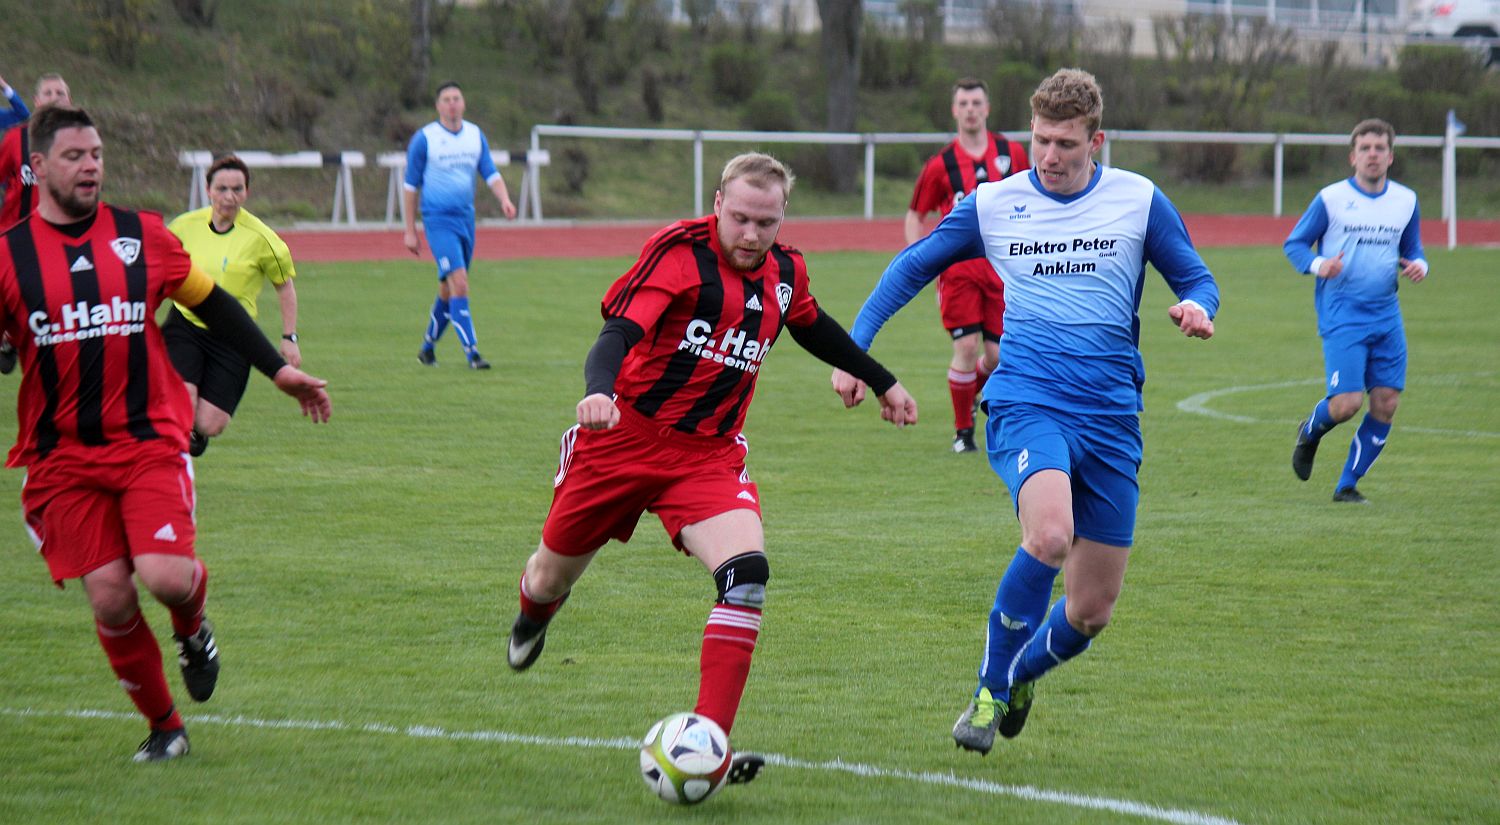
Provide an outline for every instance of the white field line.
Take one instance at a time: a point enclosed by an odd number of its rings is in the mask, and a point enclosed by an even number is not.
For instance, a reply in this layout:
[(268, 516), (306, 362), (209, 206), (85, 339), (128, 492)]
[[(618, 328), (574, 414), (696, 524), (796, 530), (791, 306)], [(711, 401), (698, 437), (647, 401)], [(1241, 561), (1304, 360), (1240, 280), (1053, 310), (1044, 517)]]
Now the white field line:
[[(1324, 380), (1315, 378), (1302, 380), (1253, 385), (1232, 386), (1196, 394), (1177, 402), (1176, 406), (1179, 410), (1216, 419), (1246, 424), (1272, 424), (1292, 429), (1296, 425), (1294, 420), (1270, 420), (1222, 412), (1208, 407), (1209, 402), (1221, 397), (1241, 393), (1305, 386), (1323, 386)], [(1416, 433), (1451, 436), (1474, 439), (1500, 438), (1500, 432), (1476, 430), (1460, 430), (1407, 426), (1398, 420), (1395, 426), (1398, 430)], [(1475, 376), (1487, 377), (1493, 373), (1474, 373)]]
[[(1241, 825), (1235, 820), (1189, 810), (1171, 809), (1133, 801), (999, 783), (949, 774), (895, 769), (838, 760), (815, 762), (774, 754), (764, 754), (768, 764), (787, 768), (842, 773), (874, 779), (887, 779), (963, 789), (990, 795), (1128, 815), (1176, 825)], [(453, 731), (431, 726), (399, 726), (376, 723), (348, 723), (337, 720), (262, 719), (237, 715), (184, 715), (190, 723), (274, 730), (331, 731), (405, 736), (410, 738), (469, 741), (563, 748), (635, 750), (641, 746), (639, 740), (631, 738), (554, 737), (496, 731)], [(97, 710), (45, 710), (30, 708), (0, 708), (0, 715), (16, 717), (90, 719), (135, 721), (141, 718), (135, 713)]]

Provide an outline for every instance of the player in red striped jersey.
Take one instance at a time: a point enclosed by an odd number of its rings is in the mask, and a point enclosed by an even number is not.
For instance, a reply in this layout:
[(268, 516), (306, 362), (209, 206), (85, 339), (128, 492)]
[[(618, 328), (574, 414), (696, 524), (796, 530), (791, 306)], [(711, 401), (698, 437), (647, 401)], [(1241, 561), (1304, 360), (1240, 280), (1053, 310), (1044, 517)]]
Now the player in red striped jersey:
[[(986, 129), (990, 109), (985, 82), (972, 78), (959, 79), (953, 89), (952, 112), (959, 131), (955, 140), (928, 160), (917, 181), (904, 225), (905, 241), (909, 246), (927, 234), (924, 219), (931, 214), (947, 215), (958, 201), (972, 193), (980, 185), (1030, 168), (1024, 146)], [(942, 322), (954, 345), (948, 373), (955, 425), (954, 452), (976, 451), (974, 411), (981, 385), (998, 362), (998, 344), (1003, 328), (1004, 298), (1003, 285), (988, 262), (981, 258), (957, 263), (940, 275), (936, 287)]]
[(24, 369), (18, 400), (18, 434), (6, 466), (28, 468), (22, 494), (24, 520), (56, 584), (79, 577), (95, 617), (97, 634), (120, 683), (150, 725), (151, 733), (135, 754), (137, 762), (169, 759), (188, 753), (188, 739), (162, 670), (161, 651), (140, 610), (135, 579), (169, 609), (187, 692), (201, 702), (214, 692), (219, 664), (211, 626), (204, 617), (207, 571), (196, 556), (192, 466), (186, 453), (193, 412), (186, 388), (170, 361), (154, 314), (167, 296), (191, 308), (318, 422), (332, 412), (324, 382), (287, 365), (234, 298), (196, 266), (157, 214), (132, 212), (101, 203), (102, 141), (86, 112), (55, 105), (39, 110), (30, 120), (30, 160), (40, 194), (35, 211), (0, 236), (0, 328), (16, 343)]
[[(0, 141), (0, 188), (4, 188), (4, 196), (0, 203), (0, 231), (10, 227), (35, 208), (38, 197), (33, 173), (29, 163), (28, 130), (25, 121), (8, 130)], [(71, 106), (70, 89), (64, 79), (56, 73), (48, 73), (38, 79), (33, 98), (33, 111), (40, 111), (44, 106), (56, 105)], [(16, 351), (9, 338), (0, 337), (0, 374), (10, 374), (18, 361)]]
[[(883, 418), (899, 426), (917, 422), (916, 404), (892, 375), (860, 349), (812, 297), (802, 254), (776, 241), (794, 177), (769, 155), (750, 153), (732, 159), (723, 172), (712, 215), (673, 224), (650, 238), (636, 264), (608, 290), (601, 307), (606, 322), (585, 363), (586, 394), (576, 407), (578, 425), (565, 433), (553, 501), (538, 548), (528, 561), (519, 586), (520, 609), (508, 645), (508, 663), (517, 671), (530, 667), (542, 650), (547, 625), (595, 554), (610, 538), (628, 542), (643, 512), (656, 512), (675, 546), (699, 560), (712, 573), (718, 593), (703, 633), (697, 711), (731, 731), (757, 641), (769, 568), (765, 553), (758, 490), (745, 469), (746, 441), (740, 433), (763, 361), (784, 327), (805, 350), (866, 380), (880, 397)], [(764, 762), (758, 756), (737, 755), (730, 782), (749, 782)]]

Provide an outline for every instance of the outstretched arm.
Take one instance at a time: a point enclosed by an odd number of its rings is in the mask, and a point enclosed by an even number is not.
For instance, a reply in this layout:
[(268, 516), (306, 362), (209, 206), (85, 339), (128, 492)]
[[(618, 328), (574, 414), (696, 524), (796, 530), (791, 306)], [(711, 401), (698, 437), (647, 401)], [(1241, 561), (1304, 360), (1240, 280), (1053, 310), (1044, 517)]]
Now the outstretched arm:
[(327, 421), (331, 414), (331, 401), (325, 389), (327, 381), (313, 377), (286, 363), (238, 302), (225, 290), (213, 283), (211, 278), (195, 267), (191, 274), (171, 296), (178, 303), (190, 309), (207, 324), (213, 334), (244, 357), (259, 371), (271, 378), (279, 389), (298, 400), (304, 415), (318, 422)]
[[(890, 372), (858, 346), (835, 320), (820, 308), (813, 324), (803, 327), (789, 325), (788, 329), (797, 343), (812, 354), (836, 368), (836, 373), (843, 372), (874, 389), (882, 404), (882, 418), (900, 427), (917, 422), (916, 403)], [(846, 397), (846, 406), (853, 406)]]

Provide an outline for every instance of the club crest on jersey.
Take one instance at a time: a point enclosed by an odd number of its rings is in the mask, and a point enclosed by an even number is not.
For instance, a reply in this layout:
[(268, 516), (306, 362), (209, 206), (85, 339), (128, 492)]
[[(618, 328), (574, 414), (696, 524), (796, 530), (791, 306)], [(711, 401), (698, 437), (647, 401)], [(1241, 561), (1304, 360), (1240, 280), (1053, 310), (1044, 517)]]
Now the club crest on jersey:
[(23, 164), (20, 168), (20, 176), (22, 184), (26, 186), (35, 186), (37, 181), (31, 166), (29, 164)]
[(789, 308), (793, 295), (793, 289), (792, 285), (785, 283), (779, 283), (776, 288), (777, 301), (783, 315)]
[(119, 259), (127, 266), (134, 264), (138, 258), (141, 248), (141, 241), (135, 238), (119, 237), (110, 242), (110, 247)]

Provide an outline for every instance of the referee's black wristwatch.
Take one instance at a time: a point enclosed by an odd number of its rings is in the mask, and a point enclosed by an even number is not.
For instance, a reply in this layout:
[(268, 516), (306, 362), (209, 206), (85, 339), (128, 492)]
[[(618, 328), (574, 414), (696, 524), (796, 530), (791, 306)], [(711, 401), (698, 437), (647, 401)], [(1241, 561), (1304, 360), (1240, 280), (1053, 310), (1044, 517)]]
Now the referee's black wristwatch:
[(299, 343), (299, 338), (296, 332), (291, 333), (287, 333), (282, 335), (282, 339), (289, 341), (295, 344)]

